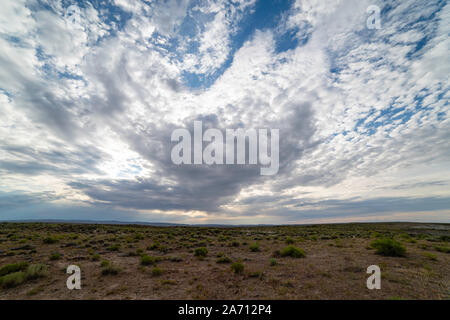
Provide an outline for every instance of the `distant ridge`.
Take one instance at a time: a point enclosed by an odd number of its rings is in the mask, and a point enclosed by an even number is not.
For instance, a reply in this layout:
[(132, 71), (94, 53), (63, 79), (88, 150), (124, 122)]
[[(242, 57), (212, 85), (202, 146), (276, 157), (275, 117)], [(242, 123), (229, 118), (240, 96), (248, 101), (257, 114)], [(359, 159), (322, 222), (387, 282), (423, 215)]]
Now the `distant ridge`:
[[(0, 223), (59, 223), (82, 224), (89, 224), (122, 225), (146, 225), (150, 226), (173, 227), (224, 227), (222, 228), (230, 227), (228, 228), (237, 227), (244, 227), (267, 226), (277, 226), (270, 224), (262, 224), (246, 225), (242, 224), (238, 225), (218, 224), (185, 224), (175, 223), (153, 222), (129, 221), (103, 220), (75, 220), (53, 219), (34, 219), (12, 220), (1, 220), (0, 218)], [(303, 225), (301, 224), (294, 224), (297, 225)]]
[(172, 227), (216, 227), (223, 228), (246, 227), (263, 227), (286, 226), (301, 226), (324, 225), (333, 225), (356, 224), (396, 224), (403, 223), (421, 225), (450, 225), (450, 223), (442, 222), (422, 222), (400, 221), (390, 221), (382, 222), (378, 221), (374, 222), (355, 222), (333, 223), (308, 223), (302, 224), (298, 223), (294, 224), (238, 224), (234, 225), (230, 224), (186, 224), (176, 223), (154, 222), (130, 221), (104, 220), (76, 220), (54, 219), (34, 219), (12, 220), (4, 220), (0, 219), (0, 223), (57, 223), (80, 224), (93, 224), (116, 225), (140, 225), (149, 226)]

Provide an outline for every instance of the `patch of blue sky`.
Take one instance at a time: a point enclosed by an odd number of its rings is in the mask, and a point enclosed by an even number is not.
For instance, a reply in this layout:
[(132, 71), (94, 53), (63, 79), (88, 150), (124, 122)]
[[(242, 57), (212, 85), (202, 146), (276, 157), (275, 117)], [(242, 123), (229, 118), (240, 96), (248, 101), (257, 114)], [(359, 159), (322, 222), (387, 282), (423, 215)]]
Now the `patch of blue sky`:
[[(249, 9), (244, 13), (244, 17), (237, 27), (237, 32), (231, 35), (231, 50), (225, 62), (211, 74), (197, 74), (190, 72), (183, 72), (182, 77), (183, 83), (187, 86), (193, 89), (204, 89), (210, 87), (225, 71), (232, 63), (235, 52), (242, 47), (245, 42), (251, 39), (257, 29), (263, 31), (270, 29), (274, 31), (276, 45), (275, 52), (279, 53), (297, 47), (300, 40), (303, 44), (307, 42), (308, 37), (301, 38), (297, 37), (298, 29), (286, 30), (286, 33), (277, 34), (276, 29), (284, 15), (292, 8), (293, 0), (288, 1), (280, 0), (270, 1), (258, 0), (253, 8)], [(193, 53), (196, 51), (194, 47)]]
[(122, 178), (125, 178), (130, 176), (131, 175), (137, 175), (141, 173), (142, 172), (142, 168), (138, 165), (130, 164), (132, 165), (128, 165), (126, 169), (122, 170), (119, 171), (118, 176)]
[(51, 78), (62, 79), (80, 80), (86, 82), (82, 76), (72, 73), (67, 70), (62, 71), (57, 69), (51, 62), (51, 56), (44, 53), (41, 47), (36, 47), (36, 58), (43, 63), (40, 69), (42, 71), (46, 78), (51, 79)]
[[(434, 8), (429, 12), (423, 13), (418, 17), (414, 14), (410, 14), (410, 10), (405, 10), (403, 13), (390, 16), (390, 13), (401, 3), (386, 3), (381, 7), (380, 16), (381, 24), (382, 28), (390, 28), (391, 25), (395, 25), (398, 29), (391, 35), (395, 36), (401, 33), (413, 30), (424, 35), (419, 40), (411, 41), (413, 48), (405, 55), (409, 59), (420, 58), (423, 49), (435, 35), (438, 27), (438, 22), (437, 15), (445, 5), (446, 1), (435, 0), (427, 3), (427, 7)], [(330, 73), (334, 80), (339, 81), (338, 76), (341, 72), (346, 70), (346, 62), (345, 58), (347, 54), (354, 47), (349, 47), (342, 49), (338, 52), (327, 52), (330, 59)], [(377, 29), (362, 28), (354, 33), (363, 41), (369, 43), (389, 43), (393, 40), (389, 37), (381, 38), (377, 36)], [(400, 65), (391, 65), (392, 69), (398, 68), (402, 69), (407, 67)], [(377, 62), (377, 64), (383, 63), (383, 58), (378, 61), (372, 61), (368, 60), (368, 62)], [(398, 24), (398, 21), (407, 21), (402, 24)]]
[(413, 29), (418, 29), (419, 32), (423, 32), (426, 34), (419, 41), (415, 42), (415, 46), (412, 50), (407, 53), (406, 57), (410, 59), (416, 57), (421, 56), (422, 50), (435, 35), (438, 28), (438, 21), (436, 18), (437, 13), (443, 8), (443, 4), (433, 11), (431, 15), (427, 17), (422, 16), (417, 20), (404, 28)]
[(304, 36), (303, 36), (300, 44), (300, 40), (297, 35), (299, 31), (299, 28), (294, 28), (288, 30), (276, 38), (276, 43), (275, 52), (278, 53), (293, 49), (295, 49), (299, 44), (303, 45), (307, 42), (309, 38), (309, 33)]
[[(427, 2), (426, 6), (431, 9), (430, 11), (426, 10), (421, 10), (419, 17), (416, 13), (410, 13), (413, 8), (405, 10), (399, 16), (398, 14), (390, 17), (393, 21), (384, 21), (388, 23), (392, 22), (399, 26), (394, 35), (413, 30), (424, 35), (419, 41), (412, 41), (415, 45), (413, 49), (405, 56), (410, 59), (421, 55), (421, 49), (425, 47), (430, 40), (434, 37), (438, 27), (438, 19), (437, 15), (442, 9), (446, 5), (446, 1), (438, 0), (431, 0)], [(387, 14), (393, 9), (390, 5), (386, 5), (381, 12), (381, 21), (388, 19)], [(398, 21), (405, 21), (401, 24), (396, 23)], [(384, 41), (389, 42), (389, 37)]]
[(439, 121), (443, 121), (445, 120), (447, 115), (446, 114), (445, 112), (438, 112), (437, 115), (437, 120)]
[(24, 44), (22, 39), (18, 37), (4, 34), (2, 34), (1, 37), (5, 39), (7, 41), (19, 46), (23, 46), (26, 44)]
[(0, 87), (0, 93), (7, 96), (9, 102), (11, 102), (13, 95), (3, 88)]
[[(358, 120), (353, 130), (368, 135), (373, 135), (379, 127), (386, 127), (388, 132), (396, 126), (404, 124), (410, 120), (412, 116), (418, 112), (423, 111), (431, 110), (431, 107), (422, 103), (427, 95), (420, 94), (414, 97), (414, 104), (410, 106), (404, 106), (396, 107), (395, 100), (389, 107), (384, 109), (379, 112), (375, 118), (373, 116), (377, 110), (373, 109), (364, 117)], [(437, 117), (438, 121), (444, 121), (444, 114), (440, 113)], [(442, 99), (443, 93), (438, 95), (438, 100)]]
[[(100, 19), (107, 25), (111, 27), (109, 35), (105, 36), (113, 36), (119, 31), (123, 29), (127, 22), (132, 16), (132, 13), (123, 10), (118, 6), (114, 5), (113, 1), (99, 0), (61, 0), (61, 6), (65, 11), (71, 6), (76, 6), (82, 9), (85, 9), (92, 6), (93, 8), (97, 10)], [(35, 4), (31, 4), (30, 7), (34, 11), (43, 10), (47, 10), (55, 12), (55, 8), (54, 8), (46, 1), (41, 0), (37, 0)]]

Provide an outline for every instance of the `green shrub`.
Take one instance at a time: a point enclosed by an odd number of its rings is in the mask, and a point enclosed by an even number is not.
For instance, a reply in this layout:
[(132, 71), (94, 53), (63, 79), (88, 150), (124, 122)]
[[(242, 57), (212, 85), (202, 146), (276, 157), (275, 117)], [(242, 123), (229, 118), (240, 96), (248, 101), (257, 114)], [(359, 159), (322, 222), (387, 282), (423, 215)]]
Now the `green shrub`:
[(200, 257), (206, 257), (206, 256), (208, 252), (207, 248), (203, 247), (195, 249), (194, 254), (195, 256)]
[(44, 277), (47, 275), (47, 266), (43, 264), (32, 264), (26, 269), (25, 273), (26, 279), (35, 279), (39, 278)]
[(155, 264), (156, 260), (154, 257), (153, 257), (145, 254), (141, 256), (141, 264), (147, 266), (147, 265), (151, 265)]
[(216, 263), (231, 263), (232, 261), (229, 257), (223, 256), (221, 257), (219, 257), (216, 261)]
[(17, 286), (21, 284), (26, 281), (26, 276), (24, 272), (20, 271), (16, 272), (10, 273), (1, 277), (0, 278), (0, 285), (1, 285), (6, 288), (9, 288)]
[(49, 236), (43, 239), (44, 244), (53, 244), (57, 242), (58, 240), (57, 241), (56, 237)]
[(94, 261), (99, 261), (100, 259), (100, 254), (96, 253), (97, 254), (94, 254), (91, 256), (91, 260)]
[(285, 243), (290, 245), (293, 244), (294, 244), (295, 240), (293, 238), (289, 237), (287, 239), (286, 237)]
[(113, 266), (109, 266), (102, 269), (102, 275), (117, 275), (120, 271), (121, 270), (117, 267)]
[[(14, 267), (8, 267), (8, 269), (2, 269), (8, 273), (0, 277), (0, 285), (6, 288), (14, 287), (26, 281), (27, 280), (31, 280), (46, 276), (47, 274), (47, 267), (42, 264), (34, 264), (30, 265), (22, 263), (23, 264), (14, 264), (13, 263)], [(12, 270), (25, 270), (23, 271), (11, 271)]]
[(138, 256), (140, 255), (135, 251), (130, 251), (126, 254), (131, 257)]
[(233, 273), (237, 274), (241, 274), (244, 270), (244, 265), (242, 263), (238, 262), (234, 262), (231, 266), (231, 269)]
[(273, 258), (271, 259), (270, 260), (270, 266), (274, 266), (277, 265), (277, 260)]
[(450, 248), (448, 247), (440, 246), (436, 246), (434, 247), (435, 249), (436, 250), (440, 252), (446, 253), (450, 253)]
[(402, 246), (403, 245), (399, 242), (393, 239), (387, 238), (383, 239), (380, 239), (376, 240), (371, 243), (371, 246), (376, 249), (376, 253), (382, 255), (387, 256), (400, 257), (405, 256), (406, 252), (406, 248)]
[(37, 294), (43, 291), (44, 291), (44, 287), (43, 286), (39, 286), (39, 287), (34, 288), (30, 290), (26, 293), (27, 295), (28, 296), (32, 296)]
[(144, 238), (145, 237), (141, 234), (136, 234), (134, 237), (135, 240), (143, 240)]
[(110, 261), (106, 260), (105, 260), (101, 262), (102, 269), (101, 274), (104, 275), (116, 275), (121, 271), (120, 268), (113, 266)]
[(109, 247), (108, 248), (109, 251), (118, 251), (120, 248), (120, 244), (116, 244), (112, 245)]
[(232, 247), (239, 247), (240, 243), (237, 241), (233, 241), (231, 244)]
[(159, 244), (160, 243), (156, 242), (151, 245), (147, 246), (147, 250), (157, 250), (159, 248)]
[(111, 265), (109, 264), (111, 264), (109, 260), (103, 260), (100, 265), (102, 267), (107, 267)]
[(254, 271), (252, 272), (251, 272), (247, 275), (252, 278), (257, 278), (262, 279), (264, 274), (262, 271)]
[(163, 271), (163, 270), (157, 267), (154, 267), (152, 270), (152, 276), (158, 276), (162, 275)]
[(302, 258), (306, 256), (306, 254), (304, 250), (293, 246), (289, 246), (284, 248), (283, 248), (280, 253), (281, 256), (284, 257), (290, 256), (291, 257), (298, 258)]
[(57, 253), (52, 253), (49, 258), (49, 259), (53, 261), (55, 260), (59, 260), (61, 258), (61, 254)]
[(20, 263), (15, 263), (6, 265), (1, 267), (0, 270), (0, 277), (6, 275), (10, 273), (27, 270), (25, 269), (30, 265), (26, 262), (18, 262)]
[(169, 249), (167, 246), (161, 245), (158, 247), (158, 251), (162, 253), (166, 253), (170, 250)]
[(183, 260), (183, 258), (174, 256), (173, 257), (169, 257), (168, 260), (172, 262), (182, 262)]
[(425, 252), (424, 254), (423, 252), (424, 257), (428, 259), (433, 261), (437, 261), (437, 256), (434, 254), (429, 252)]
[(260, 251), (259, 246), (257, 243), (254, 243), (249, 246), (250, 251), (255, 252), (256, 252)]

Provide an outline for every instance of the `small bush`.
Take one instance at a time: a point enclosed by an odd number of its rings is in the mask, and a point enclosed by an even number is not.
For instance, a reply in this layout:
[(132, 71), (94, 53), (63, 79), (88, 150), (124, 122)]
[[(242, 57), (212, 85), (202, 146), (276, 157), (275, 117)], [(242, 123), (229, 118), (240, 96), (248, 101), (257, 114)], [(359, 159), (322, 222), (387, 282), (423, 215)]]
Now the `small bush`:
[(143, 240), (144, 238), (145, 237), (141, 234), (136, 234), (134, 237), (135, 240)]
[(109, 266), (102, 269), (102, 275), (117, 275), (120, 271), (121, 270), (117, 267), (113, 266)]
[(27, 269), (25, 273), (26, 277), (26, 279), (35, 279), (39, 278), (44, 277), (47, 275), (47, 269), (46, 265), (42, 264), (31, 264)]
[(109, 247), (108, 248), (109, 251), (119, 251), (120, 247), (120, 246), (119, 244), (115, 244), (113, 245), (112, 245)]
[(206, 257), (208, 252), (207, 248), (203, 247), (195, 249), (194, 254), (195, 256), (200, 257)]
[(91, 256), (91, 260), (94, 261), (99, 261), (100, 259), (100, 254), (96, 253), (97, 254), (94, 254)]
[(159, 247), (159, 243), (156, 242), (151, 245), (147, 246), (147, 250), (157, 250)]
[(103, 260), (100, 265), (102, 267), (106, 267), (110, 265), (111, 264), (109, 260)]
[(239, 247), (240, 243), (237, 241), (233, 241), (231, 244), (232, 247)]
[(255, 252), (261, 251), (260, 250), (259, 245), (256, 243), (254, 243), (249, 246), (250, 251)]
[(34, 288), (30, 290), (27, 292), (27, 296), (33, 296), (43, 291), (44, 291), (44, 287), (40, 286), (35, 288)]
[(152, 270), (152, 276), (158, 276), (162, 275), (163, 271), (163, 270), (157, 267), (154, 267)]
[(116, 275), (121, 271), (120, 268), (113, 266), (110, 261), (106, 260), (105, 260), (101, 262), (102, 269), (101, 274), (104, 275)]
[(244, 265), (242, 263), (238, 262), (234, 262), (231, 266), (231, 269), (233, 273), (237, 274), (241, 274), (244, 270)]
[(289, 246), (284, 248), (283, 248), (280, 253), (281, 256), (284, 257), (291, 256), (289, 257), (298, 258), (302, 258), (306, 256), (306, 254), (304, 250), (293, 246)]
[(221, 257), (219, 257), (216, 261), (216, 263), (231, 263), (232, 261), (229, 257), (223, 256)]
[(448, 247), (440, 246), (436, 246), (434, 247), (435, 249), (436, 250), (440, 252), (446, 253), (450, 253), (450, 248)]
[(291, 245), (295, 243), (293, 242), (295, 242), (293, 238), (289, 237), (287, 239), (286, 237), (285, 243)]
[[(42, 264), (33, 264), (26, 267), (25, 271), (18, 271), (10, 272), (0, 277), (0, 285), (6, 288), (14, 287), (23, 283), (28, 280), (31, 280), (46, 276), (47, 274), (47, 267)], [(13, 270), (18, 270), (18, 265), (21, 269), (25, 269), (25, 264), (20, 264), (14, 264), (14, 267), (9, 267), (8, 271)]]
[(262, 271), (255, 271), (251, 272), (247, 275), (251, 278), (257, 278), (262, 279), (264, 274)]
[(158, 251), (162, 253), (166, 253), (170, 250), (169, 249), (167, 246), (161, 245), (158, 247)]
[(53, 244), (57, 242), (57, 239), (55, 237), (49, 236), (43, 239), (44, 244)]
[(173, 257), (169, 257), (166, 259), (172, 262), (182, 262), (183, 260), (183, 258), (175, 256), (171, 256)]
[(21, 284), (26, 281), (26, 276), (24, 272), (20, 271), (16, 272), (10, 273), (1, 277), (0, 278), (0, 283), (3, 287), (7, 288), (11, 288), (17, 286)]
[(428, 259), (433, 261), (437, 261), (437, 256), (434, 254), (429, 252), (425, 252), (424, 254), (423, 252), (424, 257)]
[(277, 260), (273, 258), (271, 259), (270, 260), (270, 266), (274, 266), (277, 265)]
[(61, 254), (57, 253), (54, 253), (50, 255), (49, 259), (53, 261), (55, 260), (59, 260), (61, 258)]
[(138, 256), (140, 255), (135, 252), (137, 251), (130, 251), (126, 254), (129, 256), (132, 257), (136, 256)]
[(6, 265), (0, 268), (0, 277), (14, 272), (22, 271), (26, 270), (29, 264), (26, 262), (18, 262), (20, 263), (15, 263)]
[(151, 265), (155, 264), (156, 260), (154, 257), (153, 257), (145, 254), (141, 256), (141, 264), (145, 266), (150, 265)]
[(384, 238), (386, 239), (381, 239), (373, 241), (371, 244), (372, 247), (376, 249), (376, 253), (382, 255), (387, 256), (400, 257), (405, 256), (406, 252), (406, 248), (402, 246), (402, 244), (395, 240), (388, 238)]

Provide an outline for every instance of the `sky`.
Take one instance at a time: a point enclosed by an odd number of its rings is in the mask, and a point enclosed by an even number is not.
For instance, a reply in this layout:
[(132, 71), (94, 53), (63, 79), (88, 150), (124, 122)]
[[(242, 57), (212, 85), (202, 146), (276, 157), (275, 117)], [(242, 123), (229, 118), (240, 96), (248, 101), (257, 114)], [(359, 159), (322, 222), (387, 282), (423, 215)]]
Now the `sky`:
[[(48, 219), (140, 221), (197, 224), (284, 224), (389, 221), (450, 222), (450, 122), (449, 118), (450, 30), (450, 5), (447, 1), (315, 0), (148, 1), (126, 0), (103, 1), (29, 0), (3, 0), (0, 9), (0, 220)], [(175, 165), (171, 160), (171, 133), (177, 128), (192, 128), (194, 121), (201, 121), (207, 128), (279, 128), (279, 172), (272, 176), (264, 176), (252, 165)], [(369, 9), (371, 5), (379, 8), (379, 18)], [(373, 19), (377, 19), (380, 28), (368, 27)]]

